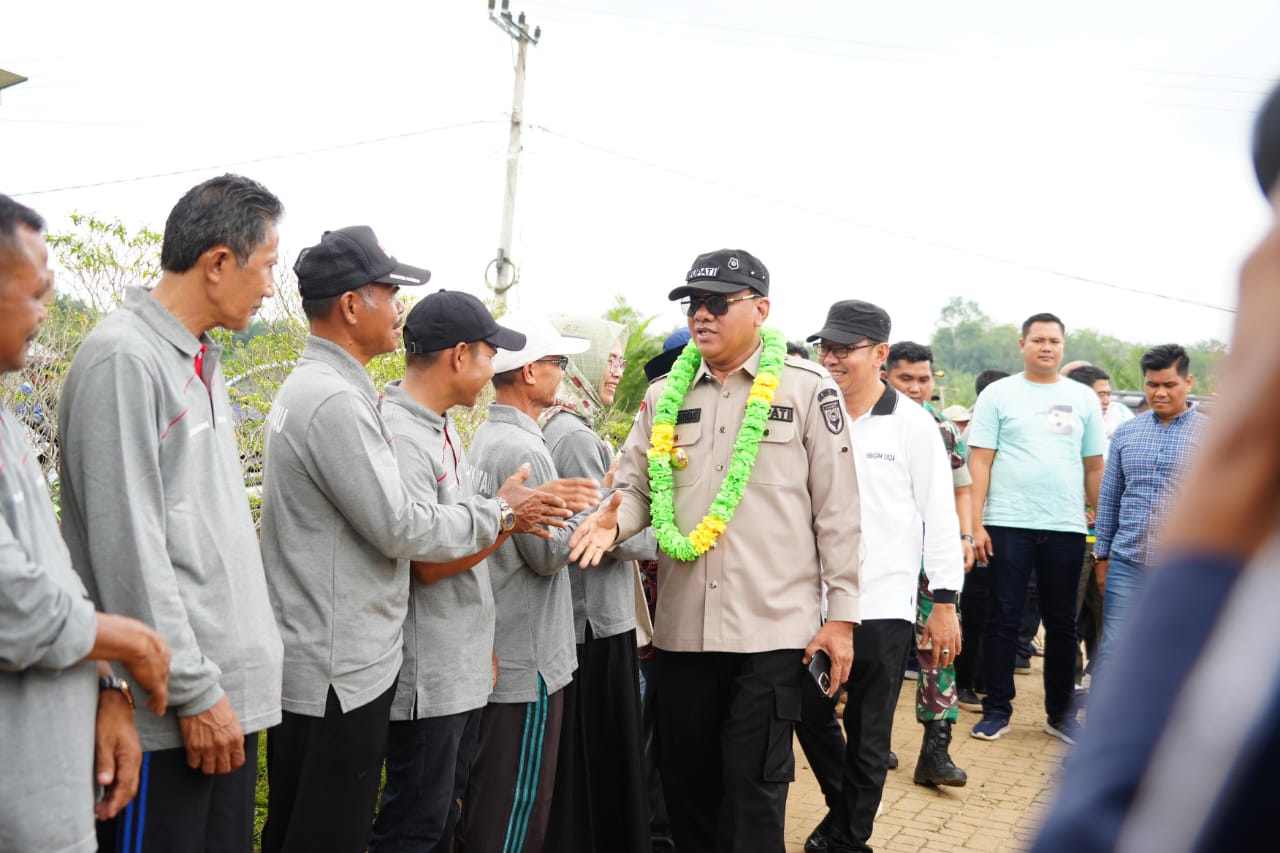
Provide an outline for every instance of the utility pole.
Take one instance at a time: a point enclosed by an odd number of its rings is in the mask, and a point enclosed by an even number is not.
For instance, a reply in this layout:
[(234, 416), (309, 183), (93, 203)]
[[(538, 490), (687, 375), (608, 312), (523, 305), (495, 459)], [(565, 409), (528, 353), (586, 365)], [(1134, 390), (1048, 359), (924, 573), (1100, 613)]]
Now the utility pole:
[(511, 249), (519, 155), (521, 148), (521, 134), (527, 45), (539, 43), (540, 27), (535, 27), (531, 33), (527, 27), (524, 12), (513, 19), (508, 7), (510, 0), (502, 0), (500, 13), (495, 13), (495, 0), (488, 0), (489, 19), (517, 43), (513, 103), (511, 114), (502, 224), (497, 252), (486, 271), (486, 284), (490, 267), (494, 270), (494, 279), (491, 285), (500, 302), (505, 302), (505, 295), (518, 281), (517, 268), (511, 260)]

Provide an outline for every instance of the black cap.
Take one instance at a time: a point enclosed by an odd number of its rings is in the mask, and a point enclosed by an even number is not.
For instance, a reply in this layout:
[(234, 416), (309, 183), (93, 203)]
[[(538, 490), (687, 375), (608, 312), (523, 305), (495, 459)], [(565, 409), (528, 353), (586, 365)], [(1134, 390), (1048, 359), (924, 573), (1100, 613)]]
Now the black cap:
[(320, 299), (331, 297), (375, 283), (403, 286), (425, 285), (431, 276), (428, 270), (399, 262), (382, 249), (369, 226), (351, 226), (323, 233), (320, 243), (302, 250), (294, 266), (301, 294), (306, 299)]
[(646, 379), (649, 383), (665, 375), (669, 372), (691, 338), (691, 332), (686, 328), (681, 328), (676, 330), (665, 339), (663, 352), (650, 359), (644, 366)]
[(502, 326), (496, 322), (487, 308), (478, 298), (468, 293), (441, 289), (418, 302), (409, 312), (402, 328), (406, 352), (421, 354), (450, 348), (459, 343), (483, 340), (498, 349), (519, 350), (525, 346), (526, 338), (523, 334)]
[(744, 288), (750, 288), (761, 296), (769, 296), (769, 275), (766, 267), (751, 254), (741, 250), (723, 249), (699, 255), (686, 275), (686, 284), (669, 292), (669, 299), (677, 300), (697, 291), (725, 294), (735, 293)]
[(865, 339), (879, 343), (888, 342), (891, 329), (891, 321), (889, 315), (880, 307), (871, 303), (859, 300), (845, 300), (833, 304), (830, 308), (823, 328), (806, 339), (811, 342), (823, 339), (846, 345), (853, 344)]
[(1280, 86), (1271, 92), (1260, 111), (1255, 123), (1253, 139), (1253, 157), (1255, 172), (1264, 195), (1270, 195), (1280, 177)]

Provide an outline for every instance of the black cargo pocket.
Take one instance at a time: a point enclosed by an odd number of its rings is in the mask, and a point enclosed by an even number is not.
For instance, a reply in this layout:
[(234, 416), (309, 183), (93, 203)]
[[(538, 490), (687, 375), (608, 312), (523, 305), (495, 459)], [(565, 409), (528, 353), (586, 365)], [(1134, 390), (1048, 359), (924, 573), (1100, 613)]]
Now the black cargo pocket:
[(763, 781), (773, 783), (795, 781), (795, 764), (793, 746), (794, 726), (801, 718), (801, 691), (800, 687), (779, 686), (774, 688), (774, 707), (769, 726), (769, 735), (763, 770)]

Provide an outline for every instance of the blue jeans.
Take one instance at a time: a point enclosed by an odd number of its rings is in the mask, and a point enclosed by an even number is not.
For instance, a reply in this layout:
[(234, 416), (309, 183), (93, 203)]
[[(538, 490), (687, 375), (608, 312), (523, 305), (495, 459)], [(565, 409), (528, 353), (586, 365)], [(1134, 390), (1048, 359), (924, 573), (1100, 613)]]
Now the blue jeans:
[(1130, 618), (1130, 612), (1146, 580), (1146, 570), (1144, 566), (1132, 563), (1112, 555), (1109, 561), (1103, 600), (1103, 634), (1099, 657), (1099, 666), (1103, 666), (1113, 651), (1115, 642), (1123, 626)]
[(1085, 534), (988, 526), (994, 554), (990, 561), (991, 593), (983, 649), (983, 674), (988, 692), (983, 701), (983, 714), (1010, 718), (1015, 691), (1013, 671), (1019, 623), (1023, 614), (1029, 577), (1035, 572), (1040, 612), (1046, 635), (1044, 665), (1045, 709), (1050, 719), (1071, 712), (1074, 694), (1076, 597), (1085, 548)]

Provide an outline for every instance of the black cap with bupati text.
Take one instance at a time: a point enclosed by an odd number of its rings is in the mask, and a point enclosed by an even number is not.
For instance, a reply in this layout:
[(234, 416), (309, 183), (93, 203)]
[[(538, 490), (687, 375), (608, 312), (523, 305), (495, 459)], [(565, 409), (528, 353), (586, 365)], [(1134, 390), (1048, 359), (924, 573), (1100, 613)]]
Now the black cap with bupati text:
[(698, 291), (722, 294), (733, 294), (747, 287), (766, 298), (769, 292), (769, 276), (767, 268), (751, 254), (741, 250), (724, 249), (698, 255), (686, 276), (686, 284), (676, 288), (669, 293), (669, 299), (676, 300)]
[(371, 228), (361, 225), (326, 231), (317, 245), (303, 249), (294, 266), (303, 299), (325, 299), (375, 283), (400, 286), (418, 286), (426, 284), (430, 277), (429, 270), (399, 262), (383, 250)]

